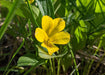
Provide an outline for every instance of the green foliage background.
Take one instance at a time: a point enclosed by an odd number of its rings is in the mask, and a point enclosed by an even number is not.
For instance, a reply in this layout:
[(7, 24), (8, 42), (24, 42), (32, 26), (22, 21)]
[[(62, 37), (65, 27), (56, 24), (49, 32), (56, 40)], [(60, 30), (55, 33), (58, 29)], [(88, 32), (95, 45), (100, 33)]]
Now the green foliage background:
[[(20, 45), (12, 57), (4, 73), (5, 75), (5, 72), (9, 73), (7, 70), (11, 69), (10, 64), (17, 54), (19, 54), (19, 50), (24, 46), (25, 50), (25, 54), (23, 53), (24, 54), (20, 57), (18, 59), (16, 67), (27, 66), (31, 66), (31, 68), (27, 71), (25, 70), (21, 72), (19, 72), (20, 70), (18, 69), (18, 74), (25, 72), (24, 74), (28, 74), (34, 68), (40, 65), (49, 65), (48, 63), (49, 63), (48, 59), (54, 58), (58, 61), (62, 59), (61, 66), (64, 65), (63, 71), (67, 72), (68, 68), (71, 67), (73, 61), (72, 59), (74, 59), (70, 50), (72, 50), (74, 54), (75, 55), (77, 51), (81, 50), (85, 51), (89, 51), (91, 52), (90, 48), (94, 45), (98, 47), (98, 49), (101, 48), (105, 50), (105, 0), (35, 0), (34, 3), (30, 4), (24, 4), (26, 3), (22, 0), (0, 0), (0, 17), (1, 19), (5, 18), (3, 24), (0, 29), (0, 40), (4, 39), (3, 35), (7, 34), (11, 36), (15, 39), (18, 37), (24, 39), (24, 41), (22, 41)], [(41, 19), (43, 15), (47, 15), (53, 18), (55, 18), (59, 17), (64, 19), (66, 23), (66, 26), (65, 31), (69, 32), (71, 36), (70, 42), (70, 46), (66, 45), (62, 46), (59, 46), (61, 51), (56, 54), (58, 55), (54, 54), (53, 56), (49, 56), (45, 49), (41, 47), (40, 48), (40, 43), (36, 40), (34, 36), (34, 32), (37, 27), (41, 27)], [(86, 73), (86, 69), (84, 71), (85, 73), (81, 73), (80, 75), (84, 75), (89, 72), (90, 68)], [(95, 51), (91, 54), (94, 55)], [(65, 64), (68, 62), (71, 64)], [(44, 66), (45, 70), (47, 68)], [(66, 62), (62, 62), (64, 61), (68, 61)], [(97, 51), (96, 54), (98, 51), (97, 49)], [(28, 60), (23, 60), (26, 59)], [(48, 73), (48, 68), (47, 71)], [(101, 40), (101, 44), (100, 42)]]

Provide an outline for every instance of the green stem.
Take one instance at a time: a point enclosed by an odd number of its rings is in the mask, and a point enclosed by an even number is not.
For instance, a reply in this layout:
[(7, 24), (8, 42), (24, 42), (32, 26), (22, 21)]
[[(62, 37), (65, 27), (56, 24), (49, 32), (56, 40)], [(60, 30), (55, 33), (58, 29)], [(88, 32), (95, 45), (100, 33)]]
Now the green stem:
[(32, 35), (31, 28), (31, 23), (29, 18), (28, 22), (29, 28), (29, 36)]
[(64, 64), (62, 64), (62, 68), (64, 73), (64, 75), (66, 75), (66, 70)]
[(100, 64), (104, 59), (105, 55), (105, 51), (104, 54), (101, 58), (99, 62), (97, 64), (95, 68), (90, 75), (93, 75), (96, 70), (100, 65)]
[(79, 74), (76, 62), (74, 55), (74, 54), (70, 45), (70, 42), (68, 45), (70, 49), (71, 55), (72, 56), (75, 67), (77, 75), (79, 75)]
[[(95, 52), (94, 55), (95, 56), (99, 50), (102, 44), (102, 38), (99, 43), (98, 47)], [(90, 70), (94, 61), (94, 59), (92, 59), (92, 61), (90, 63), (88, 70), (87, 75), (89, 75)]]
[(30, 40), (33, 41), (32, 34), (31, 26), (31, 22), (29, 18), (28, 22), (29, 28), (29, 32), (28, 36), (30, 36)]
[(7, 66), (3, 75), (5, 75), (5, 73), (8, 69), (10, 64), (16, 55), (23, 46), (25, 41), (23, 37), (23, 41), (19, 47), (13, 55), (10, 61)]
[(55, 62), (53, 57), (53, 71), (54, 75), (56, 75), (55, 68)]
[(12, 6), (5, 20), (3, 25), (0, 29), (0, 41), (3, 36), (7, 28), (14, 16), (18, 6), (20, 5), (21, 0), (15, 0), (15, 1)]
[[(70, 74), (70, 75), (74, 75), (72, 74), (74, 73), (76, 69), (74, 69)], [(76, 68), (78, 68), (80, 65), (80, 63), (79, 63)]]
[(31, 8), (31, 6), (29, 2), (29, 0), (27, 0), (27, 3), (31, 14), (33, 19), (34, 19), (35, 24), (39, 27), (40, 27), (37, 22), (34, 16), (33, 12)]
[(15, 67), (14, 65), (12, 68), (7, 71), (6, 75), (9, 75), (10, 71), (11, 71), (16, 68)]
[(52, 61), (53, 60), (49, 59), (50, 62), (51, 72), (53, 75), (53, 68)]
[(58, 58), (58, 66), (57, 71), (57, 75), (60, 75), (60, 60), (62, 59)]
[(68, 15), (68, 9), (67, 8), (69, 4), (68, 0), (66, 0), (66, 5), (65, 10), (65, 14), (66, 18)]

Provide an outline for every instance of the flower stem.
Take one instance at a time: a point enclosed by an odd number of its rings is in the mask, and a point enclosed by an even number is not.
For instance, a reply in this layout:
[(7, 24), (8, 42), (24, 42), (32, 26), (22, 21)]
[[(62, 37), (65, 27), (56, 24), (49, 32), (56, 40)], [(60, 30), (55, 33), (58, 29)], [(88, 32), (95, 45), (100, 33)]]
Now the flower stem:
[(52, 60), (50, 59), (49, 58), (51, 70), (52, 75), (53, 75), (53, 69)]
[(31, 8), (31, 6), (29, 2), (29, 0), (27, 0), (27, 3), (31, 14), (33, 19), (34, 19), (35, 24), (39, 27), (40, 27), (36, 21), (35, 17), (34, 16), (33, 12)]
[(62, 64), (62, 68), (64, 73), (64, 75), (66, 75), (66, 70), (64, 64)]
[(70, 45), (70, 42), (68, 45), (70, 49), (71, 55), (72, 56), (75, 67), (77, 75), (79, 75), (79, 74), (76, 62), (74, 55), (74, 54)]
[(25, 41), (24, 37), (23, 40), (21, 44), (13, 55), (11, 59), (6, 68), (3, 75), (5, 75), (6, 71), (8, 70), (9, 66), (16, 55), (20, 50), (23, 46)]
[(58, 75), (60, 74), (60, 60), (62, 59), (58, 58), (58, 63), (57, 74)]
[(55, 68), (55, 62), (53, 57), (53, 75), (56, 75)]

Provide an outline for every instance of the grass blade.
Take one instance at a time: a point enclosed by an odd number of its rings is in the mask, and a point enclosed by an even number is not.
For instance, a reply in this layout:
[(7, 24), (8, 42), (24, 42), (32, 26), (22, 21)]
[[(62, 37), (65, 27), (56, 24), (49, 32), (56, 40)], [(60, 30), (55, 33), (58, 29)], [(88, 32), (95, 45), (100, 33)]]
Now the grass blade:
[(53, 18), (54, 18), (54, 8), (52, 4), (52, 1), (50, 0), (36, 0), (36, 1), (38, 5), (42, 15), (45, 16), (43, 15), (47, 15)]
[(27, 0), (27, 3), (31, 14), (34, 21), (38, 28), (39, 27), (40, 27), (37, 22), (33, 13), (31, 6), (29, 2), (29, 0)]
[(78, 75), (79, 75), (79, 73), (76, 62), (74, 55), (74, 54), (70, 45), (70, 42), (68, 45), (70, 49), (71, 55), (72, 56), (75, 67), (77, 74)]
[(8, 69), (9, 66), (13, 59), (22, 47), (23, 47), (25, 40), (23, 38), (23, 41), (19, 47), (13, 55), (10, 61), (7, 66), (3, 75), (5, 75), (5, 73)]
[(17, 9), (17, 8), (20, 4), (21, 0), (15, 0), (15, 1), (12, 6), (6, 18), (6, 20), (5, 20), (3, 25), (0, 30), (0, 39), (1, 39), (5, 32), (9, 24), (13, 18), (15, 14), (15, 12)]

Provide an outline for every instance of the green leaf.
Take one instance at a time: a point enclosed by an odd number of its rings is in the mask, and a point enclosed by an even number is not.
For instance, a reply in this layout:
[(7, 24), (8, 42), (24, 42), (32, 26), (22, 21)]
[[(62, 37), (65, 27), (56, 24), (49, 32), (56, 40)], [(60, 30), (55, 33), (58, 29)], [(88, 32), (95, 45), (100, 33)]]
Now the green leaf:
[[(32, 5), (30, 6), (32, 10), (31, 12), (29, 17), (31, 21), (33, 24), (38, 26), (37, 22), (34, 20), (38, 19), (36, 18), (39, 17), (39, 9), (36, 7)], [(33, 15), (30, 15), (32, 14), (33, 12)], [(33, 19), (34, 16), (35, 19)], [(24, 12), (25, 12), (25, 11), (24, 10)], [(27, 13), (26, 12), (26, 14), (27, 14)]]
[[(82, 20), (79, 21), (80, 25), (76, 28), (75, 33), (75, 35), (77, 39), (78, 43), (80, 39), (83, 40), (84, 40), (84, 35), (87, 35), (86, 34), (87, 30), (87, 26), (86, 26), (84, 21)], [(85, 34), (83, 35), (84, 32)]]
[(87, 27), (84, 21), (82, 20), (79, 21), (80, 25), (79, 29), (83, 32), (87, 32)]
[(36, 0), (37, 3), (41, 12), (43, 16), (46, 15), (50, 16), (50, 17), (54, 18), (54, 11), (51, 0)]
[(42, 64), (43, 63), (43, 59), (37, 59), (34, 54), (27, 54), (25, 55), (20, 57), (17, 62), (17, 66), (35, 66), (36, 65), (37, 66)]
[[(14, 3), (9, 1), (3, 0), (0, 1), (2, 7), (4, 7), (8, 8), (9, 12), (11, 9), (11, 7), (13, 4)], [(15, 14), (21, 16), (21, 17), (25, 17), (22, 10), (20, 8), (16, 8), (16, 10)], [(20, 6), (21, 6), (21, 5), (20, 4)]]
[(95, 12), (98, 13), (105, 12), (105, 0), (96, 0), (96, 7)]
[[(87, 12), (85, 13), (89, 12), (88, 13), (92, 13), (94, 11), (96, 3), (95, 0), (76, 0), (76, 3), (77, 7), (81, 8), (82, 10), (83, 11), (85, 12), (83, 13)], [(90, 11), (91, 11), (92, 12), (90, 12)], [(87, 15), (88, 15), (89, 14), (87, 14)]]
[(75, 29), (74, 36), (71, 40), (72, 46), (74, 51), (84, 48), (86, 44), (87, 36), (87, 24), (86, 26), (85, 21), (81, 20), (80, 19), (78, 27)]
[[(55, 14), (60, 17), (64, 17), (65, 15), (66, 2), (65, 0), (56, 0), (56, 2), (54, 4), (54, 10), (55, 8), (54, 14)], [(63, 11), (63, 12), (62, 13), (62, 11)]]
[(76, 0), (76, 4), (77, 6), (76, 7), (79, 11), (82, 16), (82, 19), (87, 20), (92, 20), (94, 17), (95, 6), (96, 4), (95, 0)]
[(91, 1), (92, 0), (76, 0), (76, 1), (77, 6), (81, 7), (79, 6), (83, 6), (87, 7)]
[[(94, 27), (90, 30), (93, 31), (99, 28), (100, 28), (100, 25), (102, 27), (105, 23), (105, 16), (104, 18), (105, 12), (104, 14), (100, 13), (96, 13), (94, 19), (92, 20), (92, 24), (93, 23), (95, 27)], [(92, 25), (91, 23), (90, 25)]]
[(87, 43), (92, 46), (93, 45), (95, 41), (100, 41), (96, 39), (98, 39), (104, 35), (105, 33), (105, 27), (101, 26), (102, 27), (98, 27), (93, 33), (90, 33), (92, 34), (88, 36), (88, 40)]
[(49, 59), (53, 58), (62, 57), (67, 54), (68, 51), (66, 50), (60, 54), (58, 55), (53, 54), (51, 57), (43, 48), (42, 48), (37, 45), (36, 46), (38, 49), (38, 53), (41, 58), (45, 59)]
[(83, 49), (86, 45), (86, 43), (87, 39), (86, 41), (87, 37), (86, 35), (82, 35), (85, 36), (83, 38), (85, 39), (79, 39), (79, 43), (76, 37), (74, 36), (72, 40), (71, 38), (71, 42), (73, 50), (75, 53), (78, 49), (79, 50)]
[[(26, 4), (22, 3), (21, 3), (19, 7), (19, 9), (18, 7), (15, 13), (15, 14), (24, 18), (31, 18), (32, 17), (30, 11), (27, 6)], [(9, 1), (3, 0), (0, 1), (3, 8), (4, 7), (8, 8), (9, 12), (11, 8), (11, 7), (13, 4), (14, 3)], [(39, 14), (39, 9), (33, 5), (31, 5), (32, 10), (35, 17), (36, 19)]]
[(32, 10), (36, 20), (37, 16), (38, 18), (39, 13), (39, 9), (36, 7), (32, 5), (31, 6)]

